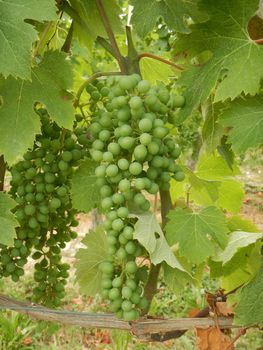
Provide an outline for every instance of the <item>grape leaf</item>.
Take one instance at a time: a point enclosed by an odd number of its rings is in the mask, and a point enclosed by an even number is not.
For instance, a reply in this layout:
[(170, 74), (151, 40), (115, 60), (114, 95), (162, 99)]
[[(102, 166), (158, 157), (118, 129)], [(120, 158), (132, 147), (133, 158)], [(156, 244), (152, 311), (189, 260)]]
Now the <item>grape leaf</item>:
[(143, 78), (153, 84), (156, 84), (157, 81), (161, 81), (165, 83), (169, 82), (169, 77), (174, 75), (174, 73), (170, 66), (167, 65), (159, 61), (154, 60), (149, 58), (144, 58), (140, 60), (140, 67), (141, 73)]
[(234, 176), (240, 174), (240, 172), (236, 164), (233, 165), (232, 169), (230, 168), (229, 167), (227, 163), (223, 158), (216, 154), (213, 154), (209, 155), (203, 154), (199, 159), (196, 168), (196, 175), (203, 179), (210, 180), (218, 180), (218, 181), (227, 179)]
[(221, 182), (221, 184), (219, 188), (219, 197), (217, 202), (218, 206), (224, 209), (225, 209), (229, 212), (235, 214), (239, 212), (243, 204), (243, 200), (245, 195), (244, 188), (243, 190), (244, 185), (238, 181), (232, 180), (226, 180)]
[(247, 326), (251, 326), (257, 324), (263, 326), (263, 302), (262, 304), (263, 296), (263, 262), (261, 262), (261, 266), (257, 274), (253, 280), (248, 284), (242, 288), (238, 296), (239, 300), (234, 310), (235, 311), (234, 324), (238, 325)]
[(169, 220), (165, 228), (167, 240), (170, 246), (179, 243), (179, 254), (185, 257), (192, 262), (198, 264), (206, 260), (207, 257), (211, 256), (215, 253), (215, 249), (219, 246), (223, 249), (226, 245), (228, 240), (227, 234), (228, 230), (226, 224), (225, 218), (222, 211), (212, 206), (203, 209), (198, 213), (186, 208), (187, 209), (178, 208), (169, 212), (168, 216)]
[(37, 32), (32, 25), (23, 21), (26, 19), (33, 19), (38, 21), (51, 20), (57, 19), (55, 2), (52, 0), (44, 0), (40, 1), (36, 0), (15, 0), (2, 0), (0, 3), (0, 15), (1, 19), (0, 26), (0, 54), (1, 58), (0, 63), (0, 71), (5, 78), (10, 75), (24, 79), (31, 79), (31, 54), (32, 44), (37, 38)]
[(247, 232), (239, 231), (235, 231), (230, 233), (228, 243), (224, 250), (218, 253), (213, 259), (216, 261), (222, 261), (223, 265), (230, 261), (240, 248), (246, 247), (254, 243), (263, 237), (263, 233)]
[(227, 225), (230, 231), (235, 231), (239, 230), (247, 232), (260, 232), (258, 228), (254, 223), (249, 220), (244, 218), (237, 215), (235, 215), (227, 219)]
[[(205, 51), (212, 51), (211, 58), (200, 67), (194, 67), (182, 73), (178, 83), (187, 86), (185, 94), (186, 102), (185, 107), (180, 110), (179, 119), (181, 122), (191, 114), (192, 110), (205, 101), (215, 88), (215, 101), (223, 101), (229, 98), (233, 99), (242, 93), (253, 95), (257, 93), (260, 87), (260, 82), (263, 76), (263, 67), (261, 63), (263, 59), (263, 47), (253, 42), (250, 38), (247, 29), (248, 22), (255, 13), (258, 7), (258, 0), (252, 0), (248, 2), (244, 0), (229, 1), (225, 0), (218, 2), (211, 0), (203, 0), (202, 4), (210, 16), (210, 20), (204, 23), (198, 24), (194, 24), (189, 28), (193, 31), (188, 35), (181, 35), (175, 46), (175, 53), (185, 51), (195, 56)], [(218, 78), (222, 79), (217, 85)]]
[(80, 287), (80, 291), (85, 294), (89, 296), (93, 296), (100, 291), (101, 287), (101, 283), (102, 273), (99, 267), (100, 263), (101, 263), (107, 259), (108, 251), (107, 238), (102, 228), (98, 227), (95, 231), (89, 231), (85, 237), (82, 242), (86, 247), (84, 248), (80, 248), (76, 254), (76, 280)]
[(14, 240), (15, 236), (16, 238), (16, 233), (15, 228), (19, 226), (19, 224), (11, 210), (15, 208), (17, 204), (9, 195), (3, 192), (0, 192), (0, 244), (6, 245), (9, 246), (13, 246)]
[(137, 217), (138, 219), (134, 227), (134, 239), (137, 239), (145, 249), (149, 252), (152, 264), (156, 265), (164, 261), (172, 267), (180, 270), (185, 271), (173, 253), (167, 242), (162, 230), (156, 218), (155, 214), (149, 212), (144, 214), (131, 214), (131, 217)]
[(263, 95), (258, 95), (260, 96), (249, 97), (245, 99), (237, 99), (231, 103), (229, 108), (224, 111), (220, 117), (219, 122), (221, 124), (224, 126), (231, 127), (231, 130), (229, 132), (229, 142), (231, 142), (233, 150), (238, 153), (246, 151), (249, 147), (255, 147), (263, 143)]
[(154, 27), (158, 19), (162, 17), (166, 23), (168, 27), (182, 33), (188, 33), (189, 29), (185, 20), (187, 16), (191, 18), (196, 21), (205, 19), (204, 14), (205, 13), (201, 13), (198, 9), (197, 1), (168, 0), (143, 0), (145, 1), (137, 0), (131, 0), (130, 3), (133, 7), (132, 23), (134, 26), (137, 32), (141, 37), (145, 37)]
[(21, 80), (17, 80), (12, 77), (7, 78), (0, 86), (0, 94), (2, 97), (3, 103), (0, 109), (0, 130), (1, 134), (0, 145), (0, 153), (5, 155), (6, 161), (10, 164), (15, 163), (33, 144), (36, 134), (40, 132), (40, 121), (38, 116), (34, 110), (34, 104), (37, 102), (43, 103), (46, 107), (52, 119), (65, 128), (72, 128), (74, 117), (74, 110), (70, 101), (66, 100), (63, 96), (65, 89), (70, 87), (73, 79), (72, 77), (71, 66), (65, 59), (65, 55), (58, 52), (48, 52), (44, 57), (43, 61), (36, 67), (32, 69), (32, 82)]
[[(94, 40), (95, 40), (97, 36), (107, 37), (104, 26), (97, 8), (95, 0), (69, 0), (72, 7), (76, 12), (80, 19), (74, 21), (74, 27), (77, 34), (81, 42), (89, 47)], [(115, 34), (122, 33), (122, 27), (121, 23), (120, 16), (121, 11), (117, 4), (115, 0), (103, 0), (103, 6), (108, 18), (112, 29)]]
[(89, 159), (85, 159), (81, 164), (74, 174), (72, 178), (71, 192), (72, 202), (74, 208), (87, 213), (97, 205), (98, 206), (100, 199), (99, 190), (96, 184), (96, 178), (95, 173), (96, 163)]
[(193, 283), (193, 278), (188, 274), (180, 270), (171, 268), (170, 266), (163, 262), (162, 266), (163, 270), (163, 274), (164, 280), (168, 288), (173, 292), (178, 294), (183, 292), (185, 287), (187, 283)]

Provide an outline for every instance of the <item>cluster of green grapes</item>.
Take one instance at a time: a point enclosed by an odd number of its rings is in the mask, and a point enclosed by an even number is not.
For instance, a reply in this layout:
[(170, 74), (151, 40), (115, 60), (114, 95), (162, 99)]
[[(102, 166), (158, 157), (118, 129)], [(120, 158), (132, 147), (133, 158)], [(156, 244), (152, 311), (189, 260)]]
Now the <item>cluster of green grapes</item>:
[(168, 190), (171, 177), (180, 182), (185, 178), (181, 167), (174, 162), (180, 156), (180, 148), (169, 134), (168, 119), (171, 113), (184, 105), (184, 97), (170, 93), (164, 85), (153, 86), (147, 81), (141, 80), (140, 76), (135, 74), (128, 76), (112, 76), (88, 86), (87, 90), (91, 97), (91, 106), (92, 118), (89, 130), (93, 141), (90, 152), (92, 158), (99, 163), (95, 170), (101, 197), (101, 206), (105, 213), (106, 219), (104, 223), (109, 244), (110, 259), (102, 263), (100, 267), (103, 273), (102, 282), (102, 296), (109, 300), (109, 309), (125, 320), (130, 321), (138, 318), (141, 310), (147, 308), (147, 301), (144, 295), (144, 282), (140, 277), (140, 262), (145, 253), (137, 240), (133, 240), (134, 226), (134, 218), (130, 217), (130, 209), (141, 212), (148, 212), (151, 206), (149, 199), (150, 195), (155, 195), (161, 190)]
[(37, 135), (33, 149), (26, 152), (22, 160), (10, 169), (12, 176), (10, 193), (17, 203), (15, 214), (21, 226), (17, 229), (17, 237), (14, 241), (13, 247), (0, 246), (1, 275), (5, 277), (11, 276), (12, 280), (17, 282), (24, 273), (24, 266), (32, 252), (32, 258), (36, 260), (34, 278), (37, 284), (33, 291), (33, 297), (49, 306), (53, 305), (58, 306), (64, 295), (64, 288), (68, 274), (69, 266), (61, 262), (61, 251), (71, 239), (76, 238), (76, 234), (71, 228), (79, 225), (74, 217), (76, 212), (72, 207), (69, 192), (70, 179), (74, 168), (87, 152), (88, 139), (86, 129), (76, 128), (76, 134), (60, 128), (56, 123), (52, 122), (45, 109), (39, 109), (38, 112), (41, 118), (42, 127), (41, 134)]

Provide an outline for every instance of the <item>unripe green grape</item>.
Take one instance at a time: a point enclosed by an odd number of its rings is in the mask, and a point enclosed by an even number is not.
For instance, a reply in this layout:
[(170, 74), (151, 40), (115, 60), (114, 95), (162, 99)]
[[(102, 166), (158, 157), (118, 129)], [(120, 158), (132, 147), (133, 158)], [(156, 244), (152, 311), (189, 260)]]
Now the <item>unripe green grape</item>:
[(100, 141), (102, 140), (97, 139), (92, 143), (92, 147), (94, 150), (98, 150), (102, 151), (104, 148), (105, 147), (104, 142)]
[(159, 189), (159, 188), (158, 184), (154, 183), (153, 182), (148, 190), (149, 193), (154, 195), (158, 193)]
[(152, 119), (144, 118), (140, 120), (138, 125), (140, 130), (143, 132), (148, 132), (152, 129), (153, 125), (152, 121), (150, 120)]
[(147, 200), (145, 200), (145, 202), (141, 204), (140, 203), (140, 208), (144, 211), (148, 211), (149, 210), (151, 205), (149, 201)]
[(108, 289), (112, 288), (112, 281), (109, 279), (102, 279), (101, 286), (103, 289)]
[(118, 187), (121, 192), (125, 192), (130, 190), (130, 185), (131, 187), (130, 181), (126, 179), (122, 179), (119, 183)]
[(55, 188), (56, 187), (52, 184), (47, 184), (45, 187), (46, 192), (50, 193), (54, 192)]
[(132, 310), (124, 312), (123, 313), (123, 319), (126, 321), (134, 321), (139, 318), (139, 312), (137, 310), (133, 309)]
[(28, 222), (28, 226), (33, 229), (37, 229), (39, 226), (38, 222), (37, 221), (34, 217), (31, 217)]
[(106, 152), (104, 152), (102, 157), (104, 161), (109, 163), (113, 161), (114, 159), (114, 157), (112, 153), (108, 151)]
[(185, 103), (185, 99), (184, 96), (178, 95), (177, 96), (173, 96), (172, 101), (172, 106), (175, 108), (179, 108), (183, 107)]
[(66, 162), (62, 160), (60, 160), (58, 164), (59, 169), (62, 171), (64, 171), (68, 169), (69, 168), (69, 164)]
[(103, 142), (105, 142), (109, 140), (111, 136), (111, 132), (108, 130), (104, 130), (100, 131), (99, 135), (99, 139)]
[(113, 230), (120, 231), (123, 229), (124, 225), (124, 223), (122, 219), (118, 218), (119, 219), (115, 219), (112, 223), (112, 226)]
[(49, 203), (50, 208), (55, 209), (59, 208), (61, 206), (61, 202), (59, 198), (54, 198), (56, 197), (52, 198), (50, 202)]
[(117, 288), (121, 287), (123, 282), (122, 283), (122, 279), (121, 277), (117, 277), (113, 279), (112, 284), (113, 287)]
[(133, 234), (134, 230), (131, 226), (126, 226), (123, 231), (123, 233), (122, 233), (124, 237), (128, 240), (132, 239), (133, 238)]
[(128, 169), (129, 167), (129, 161), (127, 159), (121, 158), (123, 159), (119, 159), (118, 162), (118, 167), (121, 169), (119, 170), (123, 170), (123, 171)]
[(118, 141), (119, 145), (124, 149), (126, 150), (130, 150), (133, 146), (135, 142), (135, 139), (129, 136), (125, 136), (127, 137), (120, 137), (120, 139)]
[(105, 177), (106, 173), (106, 167), (105, 165), (101, 165), (97, 167), (96, 167), (95, 171), (95, 175), (98, 177)]
[(107, 197), (103, 199), (101, 203), (102, 208), (105, 210), (110, 210), (108, 209), (112, 208), (113, 204), (112, 199), (109, 197)]
[(117, 213), (120, 218), (127, 218), (129, 214), (129, 210), (125, 207), (120, 207), (119, 209), (118, 207)]
[(90, 151), (91, 157), (92, 157), (94, 161), (99, 162), (103, 159), (103, 155), (102, 151), (96, 150), (91, 149)]
[(113, 312), (116, 312), (121, 308), (122, 300), (121, 298), (117, 299), (116, 299), (111, 302), (109, 306), (109, 310)]
[(151, 162), (151, 166), (155, 167), (156, 168), (162, 168), (163, 166), (163, 158), (161, 156), (155, 155), (157, 156), (154, 156)]
[(123, 247), (120, 247), (117, 252), (116, 254), (117, 258), (118, 258), (122, 260), (126, 259), (127, 255), (127, 253)]
[(152, 136), (151, 135), (147, 133), (144, 133), (140, 135), (140, 143), (145, 146), (146, 146), (150, 144), (152, 140)]
[(24, 211), (26, 215), (31, 216), (35, 214), (36, 210), (35, 206), (34, 206), (30, 204), (29, 204), (25, 206)]
[[(139, 295), (136, 291), (132, 293), (131, 300), (134, 304), (138, 304), (139, 303), (141, 299), (140, 294)], [(137, 286), (136, 287), (137, 289)]]
[(103, 185), (100, 189), (100, 193), (103, 198), (108, 197), (112, 195), (112, 191), (111, 187), (107, 185)]
[(117, 211), (113, 210), (112, 210), (106, 214), (106, 217), (110, 220), (112, 221), (118, 218), (118, 216)]
[(120, 128), (120, 135), (121, 137), (130, 136), (132, 134), (133, 130), (130, 125), (124, 124), (126, 125), (122, 125)]
[(131, 273), (132, 274), (136, 272), (137, 270), (137, 266), (135, 262), (134, 261), (131, 261), (127, 262), (125, 266), (125, 270), (127, 273)]
[(149, 143), (147, 147), (150, 154), (155, 155), (159, 152), (160, 147), (159, 146), (156, 142), (153, 141)]
[(139, 161), (143, 161), (146, 158), (147, 154), (147, 148), (143, 145), (140, 145), (136, 146), (133, 153), (135, 160)]
[(113, 288), (109, 290), (109, 299), (114, 300), (119, 299), (121, 295), (119, 289), (117, 288)]
[(130, 164), (129, 169), (130, 173), (135, 176), (139, 175), (142, 171), (143, 169), (141, 164), (137, 162), (134, 162)]
[(143, 194), (139, 193), (137, 193), (134, 197), (134, 203), (140, 206), (144, 204), (146, 200)]
[(127, 108), (123, 108), (119, 110), (118, 109), (117, 116), (118, 120), (124, 122), (128, 122), (126, 121), (130, 120), (131, 115), (130, 112), (129, 108), (125, 107)]
[(138, 83), (137, 88), (139, 93), (146, 93), (148, 92), (150, 88), (150, 84), (149, 82), (145, 80), (142, 80)]
[(106, 169), (106, 175), (110, 177), (113, 177), (117, 175), (118, 173), (118, 169), (117, 165), (113, 164), (109, 165), (108, 165)]
[(112, 197), (112, 200), (114, 204), (120, 205), (124, 203), (125, 199), (123, 195), (119, 193), (115, 193)]
[(157, 127), (153, 129), (153, 136), (158, 138), (161, 139), (165, 137), (169, 132), (169, 130), (167, 128), (163, 127), (159, 126), (161, 127)]
[(133, 306), (131, 302), (128, 300), (124, 300), (121, 305), (123, 311), (126, 312), (131, 310)]
[(129, 105), (131, 108), (136, 110), (142, 107), (142, 102), (141, 98), (137, 96), (134, 96), (130, 98)]
[(121, 148), (120, 150), (120, 145), (117, 143), (113, 142), (109, 144), (108, 147), (108, 151), (112, 153), (115, 156), (119, 155)]
[(145, 100), (146, 106), (147, 104), (150, 108), (158, 103), (158, 99), (156, 95), (150, 94), (152, 95), (148, 95)]
[(133, 241), (130, 241), (125, 245), (125, 249), (127, 253), (133, 255), (135, 252), (137, 247), (135, 243)]
[(184, 180), (185, 178), (185, 174), (181, 171), (179, 171), (175, 173), (174, 176), (173, 176), (176, 181), (180, 182)]

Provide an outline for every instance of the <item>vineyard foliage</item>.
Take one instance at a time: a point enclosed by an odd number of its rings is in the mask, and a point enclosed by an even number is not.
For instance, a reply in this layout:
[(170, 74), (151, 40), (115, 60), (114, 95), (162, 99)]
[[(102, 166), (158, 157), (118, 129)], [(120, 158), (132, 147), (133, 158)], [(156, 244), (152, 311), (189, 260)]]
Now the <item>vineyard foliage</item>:
[(86, 236), (80, 249), (76, 254), (76, 279), (83, 294), (93, 296), (99, 292), (119, 318), (131, 321), (148, 312), (152, 298), (156, 292), (158, 273), (172, 292), (181, 294), (186, 286), (193, 284), (202, 287), (203, 275), (209, 270), (210, 275), (224, 291), (236, 294), (229, 301), (234, 307), (234, 322), (241, 326), (263, 325), (263, 307), (259, 295), (263, 287), (262, 231), (240, 214), (245, 191), (238, 177), (241, 173), (236, 159), (252, 148), (260, 148), (263, 143), (263, 45), (263, 26), (262, 3), (258, 0), (186, 1), (180, 0), (113, 0), (27, 0), (3, 0), (0, 4), (0, 16), (6, 20), (0, 23), (0, 180), (5, 186), (0, 194), (0, 278), (11, 277), (15, 282), (23, 276), (25, 264), (31, 255), (35, 261), (34, 299), (50, 306), (58, 306), (65, 295), (69, 266), (61, 262), (61, 252), (71, 239), (75, 239), (76, 213), (89, 213), (95, 209), (101, 214), (104, 222)]

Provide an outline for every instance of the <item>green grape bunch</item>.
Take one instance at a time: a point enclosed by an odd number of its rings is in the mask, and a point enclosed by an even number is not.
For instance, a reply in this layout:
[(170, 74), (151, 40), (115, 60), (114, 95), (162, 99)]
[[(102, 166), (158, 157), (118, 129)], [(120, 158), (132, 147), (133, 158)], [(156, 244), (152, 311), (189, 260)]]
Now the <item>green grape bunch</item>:
[[(37, 135), (33, 148), (26, 152), (23, 160), (14, 165), (10, 170), (12, 176), (10, 193), (17, 203), (15, 214), (20, 224), (13, 247), (0, 246), (0, 274), (4, 277), (10, 276), (15, 283), (24, 273), (24, 267), (30, 255), (36, 261), (35, 266), (34, 278), (36, 282), (33, 292), (34, 300), (40, 301), (49, 306), (58, 306), (65, 293), (64, 288), (68, 274), (69, 266), (61, 261), (61, 251), (71, 239), (76, 238), (76, 233), (71, 229), (79, 224), (75, 219), (76, 210), (72, 208), (69, 192), (70, 186), (70, 181), (74, 168), (87, 153), (87, 146), (89, 142), (86, 128), (77, 128), (77, 120), (73, 133), (62, 129), (50, 119), (45, 109), (37, 109), (41, 119), (41, 134)], [(83, 118), (77, 116), (78, 121)]]
[(116, 313), (118, 317), (128, 321), (137, 319), (148, 303), (144, 294), (145, 278), (142, 278), (143, 260), (148, 255), (138, 241), (133, 238), (135, 220), (131, 215), (133, 211), (142, 213), (151, 210), (151, 196), (156, 195), (160, 190), (169, 191), (171, 178), (181, 182), (185, 177), (182, 168), (176, 163), (181, 151), (174, 138), (170, 135), (168, 120), (175, 111), (183, 106), (185, 102), (183, 96), (172, 93), (162, 84), (153, 87), (148, 81), (141, 79), (139, 75), (134, 74), (129, 76), (112, 76), (89, 85), (86, 90), (90, 95), (91, 122), (89, 128), (92, 143), (90, 151), (91, 158), (99, 164), (95, 170), (97, 181), (101, 196), (101, 207), (105, 214), (104, 225), (108, 238), (110, 258), (101, 264), (102, 276), (102, 296), (109, 301), (109, 310)]

